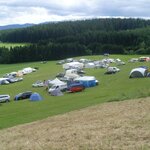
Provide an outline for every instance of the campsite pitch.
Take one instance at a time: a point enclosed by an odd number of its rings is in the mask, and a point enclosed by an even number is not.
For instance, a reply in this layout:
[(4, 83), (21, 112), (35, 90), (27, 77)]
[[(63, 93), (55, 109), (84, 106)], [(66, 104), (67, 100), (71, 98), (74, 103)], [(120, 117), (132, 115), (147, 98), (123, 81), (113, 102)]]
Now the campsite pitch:
[[(117, 66), (121, 71), (115, 74), (107, 75), (103, 74), (106, 72), (106, 68), (94, 69), (96, 68), (86, 68), (85, 71), (87, 76), (95, 76), (98, 81), (99, 81), (99, 85), (91, 88), (86, 88), (83, 92), (73, 93), (64, 93), (64, 96), (56, 97), (52, 96), (46, 91), (45, 87), (37, 88), (32, 87), (32, 84), (39, 80), (43, 80), (42, 81), (50, 79), (54, 79), (58, 73), (63, 71), (62, 65), (57, 65), (55, 61), (47, 61), (47, 63), (35, 62), (31, 63), (27, 63), (4, 65), (0, 64), (1, 71), (0, 76), (9, 72), (16, 71), (22, 69), (26, 67), (39, 68), (36, 72), (23, 76), (23, 81), (7, 85), (0, 85), (0, 94), (8, 94), (11, 96), (10, 103), (0, 104), (0, 129), (11, 127), (16, 125), (30, 122), (46, 118), (50, 116), (61, 114), (75, 110), (78, 110), (92, 105), (96, 105), (101, 103), (115, 101), (121, 101), (123, 100), (150, 96), (149, 80), (150, 78), (145, 78), (129, 79), (130, 70), (139, 66), (146, 66), (150, 67), (149, 62), (143, 62), (129, 63), (128, 60), (133, 57), (140, 57), (133, 55), (130, 56), (126, 55), (111, 55), (108, 57), (115, 58), (119, 58), (127, 64), (121, 66)], [(13, 101), (14, 97), (19, 93), (25, 92), (23, 91), (30, 91), (39, 93), (42, 96), (43, 100), (38, 102), (32, 103), (28, 99), (21, 101)], [(105, 57), (103, 56), (85, 56), (81, 58), (87, 58), (93, 60), (99, 60)], [(112, 62), (111, 66), (115, 65)]]

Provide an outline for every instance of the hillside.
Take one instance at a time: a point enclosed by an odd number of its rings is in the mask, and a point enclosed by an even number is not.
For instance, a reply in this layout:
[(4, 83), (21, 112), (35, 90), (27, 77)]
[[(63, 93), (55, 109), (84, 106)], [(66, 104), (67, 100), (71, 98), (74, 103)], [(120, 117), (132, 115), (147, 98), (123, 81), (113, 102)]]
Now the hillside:
[(33, 24), (10, 24), (12, 25), (8, 25), (0, 26), (0, 30), (4, 30), (13, 29), (24, 28), (29, 27), (35, 25)]
[(0, 131), (0, 139), (1, 150), (11, 150), (9, 149), (21, 150), (19, 149), (25, 150), (29, 149), (36, 150), (55, 150), (53, 149), (70, 150), (88, 149), (91, 150), (95, 149), (108, 150), (115, 150), (119, 149), (124, 150), (131, 149), (142, 150), (146, 150), (150, 149), (150, 101), (150, 97), (145, 98), (131, 100), (128, 100), (120, 102), (112, 102), (90, 107), (77, 111), (70, 112), (63, 115), (56, 115), (58, 116), (48, 118), (43, 120), (6, 129)]
[(13, 63), (35, 61), (65, 59), (63, 58), (71, 57), (87, 55), (97, 55), (106, 53), (117, 54), (150, 54), (150, 20), (134, 19), (131, 18), (127, 19), (121, 19), (119, 18), (113, 19), (96, 19), (76, 21), (57, 22), (53, 23), (47, 23), (34, 26), (26, 28), (10, 30), (0, 31), (0, 42), (27, 43), (31, 43), (30, 45), (22, 47), (15, 47), (10, 50), (4, 47), (0, 49), (0, 53), (2, 57), (0, 59), (0, 63)]
[[(54, 40), (55, 41), (63, 40), (66, 42), (68, 42), (73, 40), (77, 40), (77, 37), (80, 38), (86, 35), (90, 34), (92, 40), (95, 36), (95, 34), (103, 37), (103, 34), (114, 32), (133, 30), (143, 28), (150, 26), (150, 20), (136, 19), (131, 19), (133, 18), (128, 19), (124, 19), (116, 18), (117, 19), (112, 18), (108, 19), (109, 18), (105, 19), (96, 19), (86, 20), (74, 21), (58, 22), (41, 24), (37, 25), (27, 28), (13, 30), (9, 30), (1, 33), (0, 36), (0, 40), (4, 42), (31, 42), (33, 43), (38, 42), (42, 40), (46, 40), (50, 41)], [(68, 38), (72, 38), (69, 41), (68, 40)]]

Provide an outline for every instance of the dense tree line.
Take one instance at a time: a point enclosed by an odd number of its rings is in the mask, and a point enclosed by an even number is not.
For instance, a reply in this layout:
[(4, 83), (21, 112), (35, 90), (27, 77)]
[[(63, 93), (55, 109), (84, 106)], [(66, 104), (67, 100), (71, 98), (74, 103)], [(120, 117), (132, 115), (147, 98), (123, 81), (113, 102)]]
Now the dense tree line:
[(32, 44), (23, 47), (21, 46), (8, 49), (4, 47), (0, 49), (0, 63), (11, 63), (31, 61), (46, 60), (52, 60), (61, 59), (69, 57), (86, 55), (101, 54), (105, 53), (105, 52), (117, 54), (132, 54), (136, 53), (141, 54), (150, 54), (150, 20), (134, 19), (121, 19), (97, 19), (77, 21), (72, 21), (53, 23), (43, 24), (31, 27), (20, 29), (1, 31), (0, 34), (0, 41), (5, 42), (27, 42)]

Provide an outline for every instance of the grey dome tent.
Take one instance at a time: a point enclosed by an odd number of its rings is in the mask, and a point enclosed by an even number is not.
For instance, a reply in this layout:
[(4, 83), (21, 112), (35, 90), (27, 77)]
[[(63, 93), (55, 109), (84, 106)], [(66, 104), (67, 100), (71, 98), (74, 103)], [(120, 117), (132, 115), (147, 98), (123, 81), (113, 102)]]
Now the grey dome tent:
[(143, 68), (139, 67), (141, 68), (136, 68), (131, 70), (129, 78), (140, 78), (148, 76), (147, 75), (147, 69)]
[(60, 86), (55, 86), (57, 87), (53, 90), (49, 92), (52, 96), (62, 96), (63, 94), (59, 87)]

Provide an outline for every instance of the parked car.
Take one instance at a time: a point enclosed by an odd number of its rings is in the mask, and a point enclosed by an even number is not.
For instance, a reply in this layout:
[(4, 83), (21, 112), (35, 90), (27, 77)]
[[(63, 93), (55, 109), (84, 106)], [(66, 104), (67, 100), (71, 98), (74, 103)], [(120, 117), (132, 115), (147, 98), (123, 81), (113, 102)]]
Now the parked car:
[(0, 103), (3, 102), (9, 102), (10, 100), (10, 96), (8, 95), (0, 95)]
[(29, 97), (32, 95), (32, 91), (25, 91), (27, 92), (20, 93), (15, 96), (14, 100), (17, 100), (15, 101), (19, 100), (31, 98)]
[(43, 82), (39, 80), (40, 81), (36, 81), (33, 85), (32, 83), (32, 87), (43, 87), (44, 85), (44, 83)]
[(108, 67), (106, 72), (104, 73), (107, 74), (115, 74), (115, 73), (120, 71), (120, 69), (116, 67)]
[(10, 83), (13, 83), (18, 82), (23, 80), (23, 78), (21, 77), (17, 78), (17, 77), (13, 78), (9, 78), (6, 80)]
[(83, 91), (85, 88), (82, 83), (72, 83), (74, 84), (70, 84), (68, 87), (68, 92), (72, 92), (71, 93)]
[(67, 84), (64, 84), (60, 85), (54, 85), (47, 91), (50, 93), (56, 89), (57, 88), (58, 88), (63, 92), (67, 90)]
[(0, 85), (5, 85), (9, 84), (9, 81), (8, 83), (7, 78), (0, 78)]

